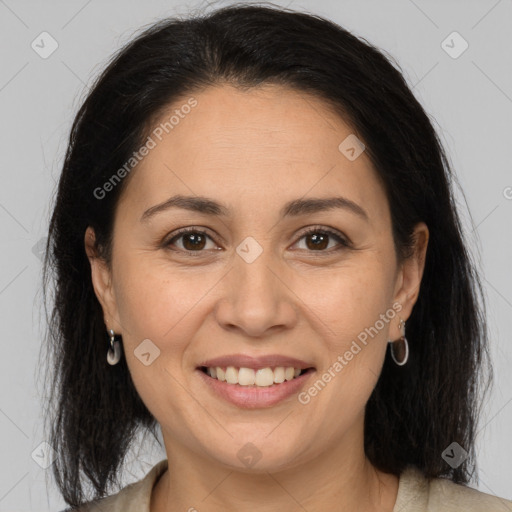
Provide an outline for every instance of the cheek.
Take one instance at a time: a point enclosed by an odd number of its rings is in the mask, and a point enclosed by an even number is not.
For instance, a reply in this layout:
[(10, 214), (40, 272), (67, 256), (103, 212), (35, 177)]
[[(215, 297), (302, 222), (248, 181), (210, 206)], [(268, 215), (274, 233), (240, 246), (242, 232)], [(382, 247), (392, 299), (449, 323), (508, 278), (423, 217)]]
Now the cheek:
[(116, 278), (116, 297), (120, 319), (129, 332), (148, 337), (150, 334), (159, 339), (172, 330), (174, 325), (192, 308), (194, 302), (198, 300), (199, 291), (182, 279), (173, 278), (167, 268), (152, 258), (141, 256), (126, 260), (118, 265), (119, 272)]
[(377, 320), (390, 308), (393, 298), (394, 284), (392, 270), (383, 260), (372, 256), (361, 258), (358, 262), (336, 270), (317, 274), (314, 279), (302, 280), (301, 288), (297, 294), (302, 297), (309, 308), (321, 319), (325, 333), (332, 342), (331, 348), (337, 351), (342, 350), (344, 346), (366, 329), (374, 325)]
[(328, 382), (321, 392), (327, 409), (326, 414), (342, 409), (355, 412), (361, 409), (368, 399), (376, 383), (381, 370), (387, 344), (387, 338), (390, 322), (397, 322), (397, 313), (392, 307), (394, 284), (394, 270), (392, 258), (386, 258), (384, 254), (366, 253), (349, 265), (324, 275), (319, 274), (314, 278), (315, 287), (307, 293), (305, 288), (297, 294), (308, 298), (307, 305), (321, 321), (320, 326), (325, 358), (318, 378)]
[(302, 403), (310, 403), (306, 407), (315, 408), (315, 413), (319, 418), (323, 418), (321, 427), (326, 437), (336, 439), (342, 432), (346, 432), (364, 413), (365, 406), (378, 380), (387, 346), (387, 334), (389, 326), (389, 317), (396, 314), (393, 309), (388, 316), (388, 323), (381, 320), (381, 314), (385, 315), (390, 306), (391, 287), (380, 272), (367, 272), (359, 273), (354, 271), (330, 277), (324, 281), (323, 293), (317, 292), (311, 296), (310, 306), (321, 320), (322, 332), (318, 334), (319, 353), (323, 355), (321, 368), (301, 397)]
[[(200, 317), (203, 313), (201, 300), (215, 282), (210, 277), (172, 272), (170, 276), (169, 266), (148, 257), (126, 260), (118, 265), (116, 292), (120, 320), (124, 330), (123, 337), (123, 344), (129, 370), (135, 386), (144, 403), (158, 420), (172, 426), (175, 431), (180, 431), (180, 421), (185, 413), (193, 408), (193, 403), (183, 387), (183, 367), (188, 349), (200, 325)], [(150, 353), (145, 362), (143, 353)]]
[(160, 350), (158, 365), (176, 369), (184, 362), (184, 353), (204, 321), (205, 309), (209, 303), (208, 297), (220, 277), (214, 272), (184, 270), (180, 271), (172, 268), (169, 262), (146, 255), (142, 255), (125, 261), (118, 266), (119, 272), (117, 278), (116, 295), (120, 321), (128, 336), (122, 336), (127, 346), (133, 350), (145, 339), (151, 340)]

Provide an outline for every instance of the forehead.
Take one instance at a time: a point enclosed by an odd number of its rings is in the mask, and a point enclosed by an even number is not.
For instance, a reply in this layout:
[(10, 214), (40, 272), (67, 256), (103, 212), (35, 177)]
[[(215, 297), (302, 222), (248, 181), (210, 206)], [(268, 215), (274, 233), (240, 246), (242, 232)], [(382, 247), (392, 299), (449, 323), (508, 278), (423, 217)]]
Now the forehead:
[(191, 195), (214, 196), (224, 204), (270, 208), (276, 203), (276, 208), (288, 200), (311, 195), (316, 197), (343, 194), (353, 201), (364, 204), (370, 214), (378, 217), (386, 214), (387, 204), (383, 189), (367, 155), (363, 152), (353, 161), (340, 150), (340, 145), (349, 137), (354, 137), (353, 130), (321, 100), (314, 96), (280, 86), (270, 85), (243, 90), (227, 85), (208, 88), (172, 103), (156, 123), (149, 134), (152, 148), (133, 171), (123, 200), (137, 203), (142, 209), (177, 193)]

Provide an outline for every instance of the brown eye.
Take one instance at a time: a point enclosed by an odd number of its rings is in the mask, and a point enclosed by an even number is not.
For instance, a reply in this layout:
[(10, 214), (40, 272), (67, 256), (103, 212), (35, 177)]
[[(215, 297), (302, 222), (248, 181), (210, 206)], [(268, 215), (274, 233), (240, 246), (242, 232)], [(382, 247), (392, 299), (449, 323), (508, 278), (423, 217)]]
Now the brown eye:
[(196, 253), (204, 252), (205, 249), (210, 249), (218, 247), (213, 243), (213, 247), (206, 247), (209, 240), (213, 242), (211, 237), (206, 232), (196, 229), (187, 229), (181, 231), (164, 244), (167, 247), (176, 246), (178, 251), (187, 252), (198, 252)]
[(206, 238), (203, 234), (199, 233), (188, 233), (181, 236), (183, 240), (183, 245), (186, 250), (199, 250), (204, 248), (205, 244)]
[[(344, 247), (349, 247), (349, 243), (336, 232), (323, 228), (312, 228), (302, 235), (299, 242), (304, 239), (305, 241), (305, 250), (312, 252), (325, 252), (329, 253), (343, 248)], [(336, 249), (336, 243), (332, 246), (331, 241), (337, 242), (338, 247)], [(331, 249), (334, 247), (332, 251), (326, 249)], [(298, 248), (303, 249), (303, 246)]]
[(306, 235), (306, 245), (308, 249), (315, 250), (322, 250), (327, 248), (329, 240), (329, 235), (321, 233), (314, 233)]

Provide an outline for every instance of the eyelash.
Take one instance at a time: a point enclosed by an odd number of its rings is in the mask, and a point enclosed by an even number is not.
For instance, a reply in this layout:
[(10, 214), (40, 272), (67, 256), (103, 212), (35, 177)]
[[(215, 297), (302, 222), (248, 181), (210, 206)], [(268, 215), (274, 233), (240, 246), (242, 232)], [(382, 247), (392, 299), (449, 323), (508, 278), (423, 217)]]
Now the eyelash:
[[(335, 239), (341, 246), (335, 249), (326, 249), (315, 251), (306, 249), (307, 252), (314, 253), (318, 253), (322, 256), (337, 252), (345, 248), (351, 247), (351, 244), (336, 231), (331, 229), (317, 226), (313, 226), (302, 233), (298, 241), (311, 234), (320, 234), (327, 235)], [(216, 243), (214, 239), (205, 231), (201, 229), (192, 227), (181, 229), (175, 234), (168, 241), (164, 241), (163, 246), (168, 249), (174, 242), (184, 235), (192, 233), (204, 235), (206, 236)], [(192, 257), (201, 256), (205, 251), (204, 249), (195, 251), (184, 249), (169, 249), (177, 252), (181, 252)]]

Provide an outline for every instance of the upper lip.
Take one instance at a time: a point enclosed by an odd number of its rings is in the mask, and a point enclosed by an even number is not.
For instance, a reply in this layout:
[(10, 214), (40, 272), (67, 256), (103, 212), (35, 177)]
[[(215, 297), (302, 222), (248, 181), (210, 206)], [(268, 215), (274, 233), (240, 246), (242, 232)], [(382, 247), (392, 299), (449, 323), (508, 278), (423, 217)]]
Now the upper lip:
[(292, 367), (302, 369), (313, 368), (312, 364), (299, 359), (282, 355), (273, 354), (258, 356), (251, 356), (243, 354), (234, 354), (230, 355), (222, 356), (207, 360), (201, 363), (198, 367), (226, 367), (231, 366), (239, 368), (241, 367), (255, 369), (255, 370), (269, 367), (273, 368), (278, 367)]

